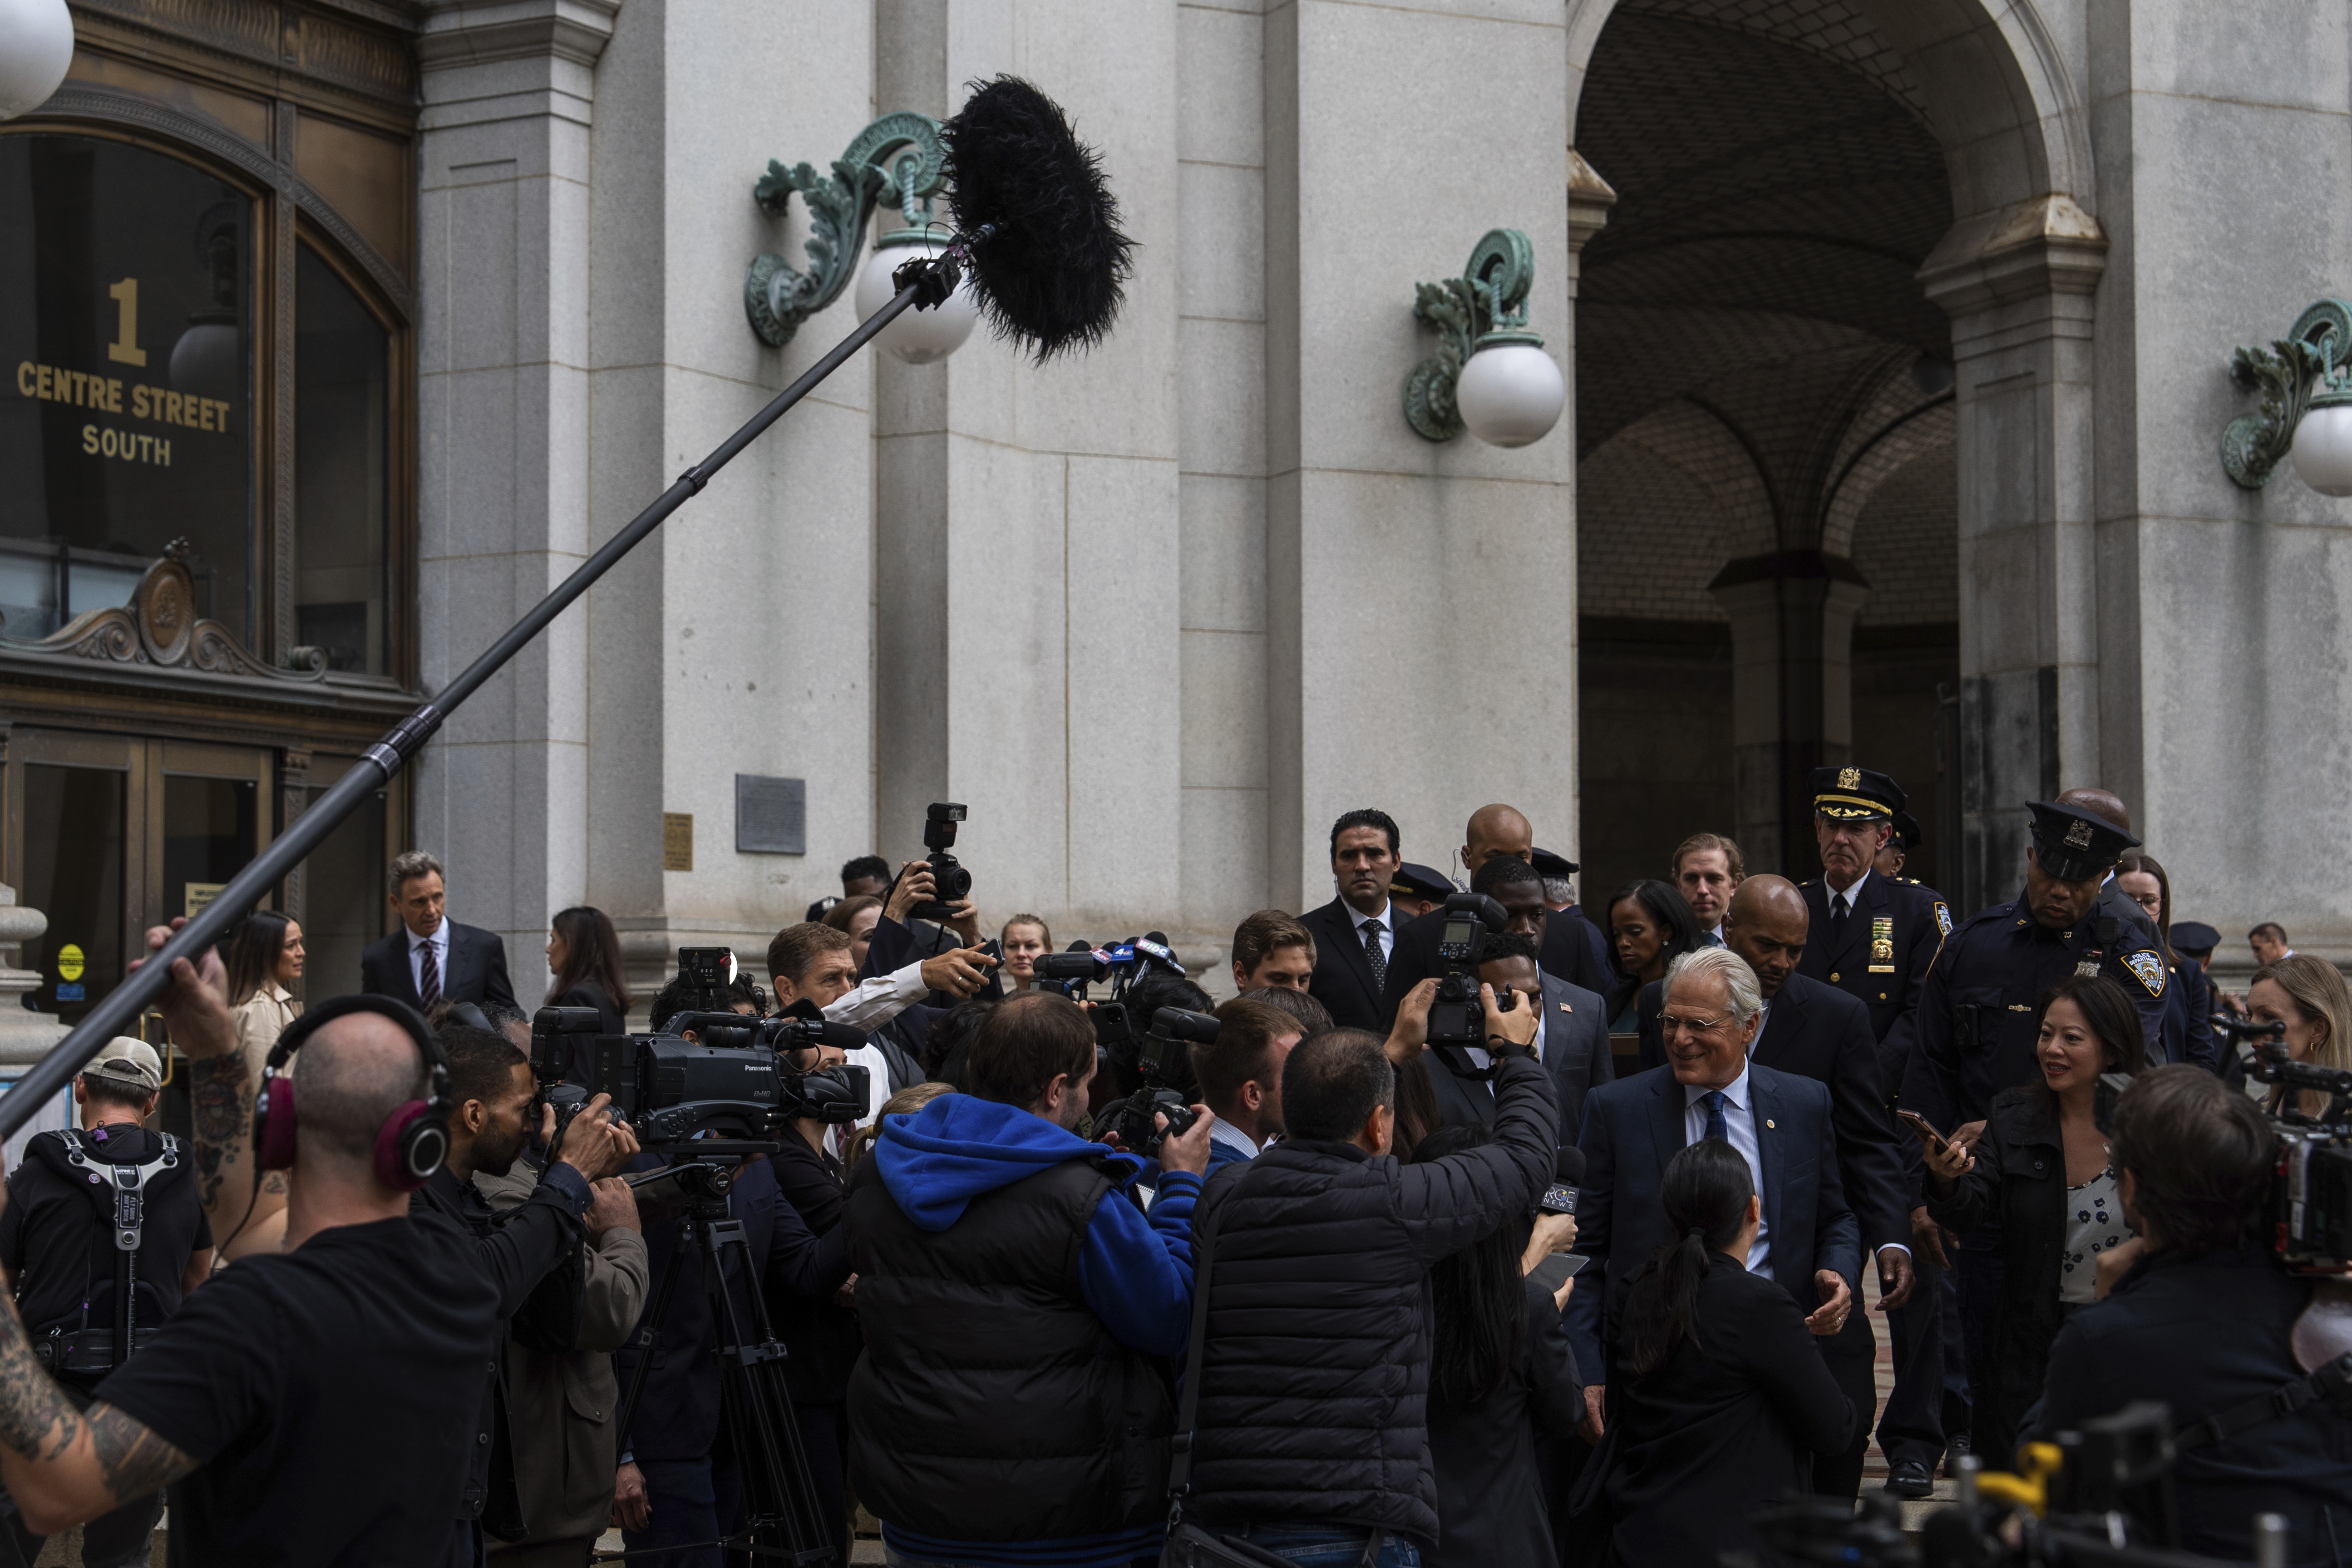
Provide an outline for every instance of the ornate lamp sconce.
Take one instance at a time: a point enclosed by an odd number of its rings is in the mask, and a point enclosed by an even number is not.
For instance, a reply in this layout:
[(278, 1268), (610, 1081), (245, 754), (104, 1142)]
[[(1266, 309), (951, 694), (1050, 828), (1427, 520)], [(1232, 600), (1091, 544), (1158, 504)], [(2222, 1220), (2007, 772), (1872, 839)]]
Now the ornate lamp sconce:
[(1531, 444), (1553, 428), (1564, 405), (1565, 384), (1561, 370), (1526, 322), (1526, 302), (1533, 279), (1533, 247), (1524, 232), (1496, 228), (1478, 241), (1461, 277), (1416, 285), (1415, 315), (1439, 331), (1438, 352), (1410, 373), (1403, 394), (1404, 415), (1416, 433), (1432, 441), (1448, 441), (1466, 430), (1485, 442), (1510, 448)]
[(2296, 320), (2288, 336), (2268, 346), (2239, 346), (2230, 366), (2232, 379), (2243, 390), (2262, 393), (2261, 412), (2233, 419), (2221, 434), (2221, 460), (2230, 479), (2244, 489), (2260, 489), (2268, 482), (2281, 458), (2292, 452), (2295, 474), (2310, 488), (2330, 497), (2352, 496), (2352, 303), (2326, 298), (2308, 307)]
[[(790, 168), (774, 160), (754, 187), (755, 200), (770, 216), (782, 216), (794, 192), (803, 195), (813, 228), (804, 247), (810, 264), (806, 272), (795, 268), (781, 256), (764, 253), (751, 262), (744, 286), (744, 304), (751, 327), (763, 342), (779, 347), (788, 342), (802, 321), (834, 302), (857, 272), (856, 308), (862, 321), (894, 297), (889, 274), (898, 264), (942, 249), (950, 237), (946, 227), (932, 222), (932, 199), (946, 187), (940, 122), (914, 111), (896, 111), (876, 120), (859, 132), (825, 176), (804, 162)], [(938, 308), (905, 313), (879, 333), (876, 342), (911, 363), (944, 358), (968, 338), (978, 317), (971, 290), (958, 290)], [(885, 196), (900, 213), (904, 226), (878, 235), (873, 255), (860, 273), (856, 265), (867, 221)]]

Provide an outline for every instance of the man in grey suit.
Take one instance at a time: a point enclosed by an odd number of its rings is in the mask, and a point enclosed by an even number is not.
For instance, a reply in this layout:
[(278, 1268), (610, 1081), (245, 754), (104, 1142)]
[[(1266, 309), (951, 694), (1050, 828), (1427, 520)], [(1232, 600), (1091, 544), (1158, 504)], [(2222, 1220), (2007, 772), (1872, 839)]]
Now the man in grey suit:
[[(1519, 993), (1518, 1005), (1538, 1006), (1535, 1054), (1552, 1078), (1557, 1109), (1559, 1146), (1569, 1147), (1576, 1143), (1587, 1092), (1614, 1077), (1602, 997), (1539, 970), (1535, 939), (1520, 933), (1490, 936), (1482, 949), (1477, 979), (1493, 986), (1498, 999), (1507, 988)], [(1427, 1072), (1444, 1122), (1491, 1124), (1496, 1112), (1491, 1081), (1461, 1078), (1426, 1053), (1417, 1069)], [(1487, 1066), (1486, 1052), (1473, 1047), (1465, 1054), (1482, 1068)]]
[(390, 902), (402, 926), (362, 951), (362, 992), (395, 997), (427, 1016), (442, 999), (520, 1012), (509, 977), (502, 939), (493, 932), (446, 920), (444, 868), (435, 856), (414, 849), (394, 858), (390, 871)]

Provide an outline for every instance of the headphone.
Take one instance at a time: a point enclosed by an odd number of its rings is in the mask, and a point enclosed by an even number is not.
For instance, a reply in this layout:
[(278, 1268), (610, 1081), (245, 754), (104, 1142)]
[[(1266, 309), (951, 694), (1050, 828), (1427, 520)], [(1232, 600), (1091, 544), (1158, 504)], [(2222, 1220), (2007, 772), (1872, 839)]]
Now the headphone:
[(414, 1041), (428, 1068), (428, 1099), (407, 1101), (394, 1110), (382, 1125), (374, 1143), (373, 1170), (379, 1181), (397, 1191), (419, 1189), (445, 1163), (450, 1142), (446, 1121), (452, 1109), (450, 1080), (446, 1054), (422, 1016), (400, 1000), (374, 994), (352, 994), (330, 999), (303, 1014), (283, 1032), (268, 1055), (254, 1113), (253, 1140), (262, 1171), (290, 1169), (294, 1163), (297, 1131), (293, 1085), (287, 1067), (298, 1047), (327, 1023), (353, 1014), (371, 1013), (393, 1021)]

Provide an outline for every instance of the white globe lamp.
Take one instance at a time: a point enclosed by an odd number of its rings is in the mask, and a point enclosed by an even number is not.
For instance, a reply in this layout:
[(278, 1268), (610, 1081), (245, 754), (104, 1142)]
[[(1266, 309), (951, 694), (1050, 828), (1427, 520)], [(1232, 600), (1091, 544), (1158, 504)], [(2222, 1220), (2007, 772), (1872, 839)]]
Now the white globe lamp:
[(1483, 335), (1459, 373), (1454, 391), (1456, 407), (1466, 429), (1483, 441), (1502, 447), (1521, 447), (1540, 439), (1555, 426), (1565, 405), (1565, 381), (1559, 364), (1542, 349), (1540, 336), (1522, 331), (1501, 331)]
[[(978, 320), (978, 310), (969, 281), (961, 283), (946, 301), (929, 310), (908, 308), (877, 336), (876, 343), (908, 363), (924, 363), (940, 360), (955, 351), (970, 337)], [(861, 270), (855, 287), (854, 305), (861, 321), (870, 318), (896, 296), (892, 272), (911, 259), (934, 258), (946, 248), (946, 236), (918, 229), (907, 229), (881, 235)]]
[(56, 92), (68, 70), (74, 46), (74, 30), (66, 0), (0, 0), (0, 121), (10, 120), (37, 109)]
[(2329, 497), (2352, 497), (2352, 400), (2338, 394), (2333, 400), (2325, 393), (2315, 398), (2298, 424), (2291, 445), (2295, 474), (2312, 489)]

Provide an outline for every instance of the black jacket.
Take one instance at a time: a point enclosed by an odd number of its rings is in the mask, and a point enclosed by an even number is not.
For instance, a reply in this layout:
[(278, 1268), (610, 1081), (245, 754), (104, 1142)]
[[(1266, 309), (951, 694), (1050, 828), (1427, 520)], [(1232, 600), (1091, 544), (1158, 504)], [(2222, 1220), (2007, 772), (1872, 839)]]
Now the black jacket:
[[(1386, 1032), (1403, 996), (1423, 979), (1444, 973), (1444, 963), (1437, 952), (1445, 912), (1441, 908), (1402, 924), (1390, 955), (1381, 1018), (1373, 1032)], [(1603, 996), (1615, 977), (1594, 960), (1595, 950), (1586, 934), (1590, 922), (1573, 910), (1547, 912), (1538, 959), (1543, 973)]]
[(600, 1016), (600, 1034), (619, 1035), (626, 1032), (626, 1017), (605, 990), (593, 981), (583, 981), (545, 1005), (551, 1006), (594, 1008)]
[[(1574, 1147), (1580, 1131), (1585, 1098), (1591, 1089), (1614, 1080), (1614, 1059), (1611, 1050), (1602, 997), (1546, 973), (1540, 975), (1544, 1020), (1541, 1059), (1553, 1082), (1559, 1147)], [(1426, 1073), (1444, 1124), (1492, 1124), (1496, 1102), (1490, 1082), (1459, 1077), (1430, 1052), (1403, 1070)]]
[[(1830, 1088), (1841, 1175), (1847, 1201), (1860, 1222), (1864, 1261), (1888, 1244), (1910, 1245), (1909, 1208), (1914, 1189), (1906, 1146), (1916, 1144), (1907, 1132), (1897, 1135), (1865, 1006), (1847, 993), (1807, 977), (1801, 972), (1789, 976), (1771, 1005), (1750, 1060), (1778, 1071), (1812, 1079)], [(1652, 983), (1640, 993), (1639, 1032), (1641, 1060), (1644, 1070), (1666, 1064), (1660, 1025), (1662, 983)]]
[[(467, 1002), (520, 1011), (509, 981), (502, 939), (489, 931), (449, 921), (446, 963), (441, 979), (441, 997), (451, 1002)], [(404, 925), (363, 949), (361, 992), (394, 997), (424, 1011), (408, 955), (409, 934)]]
[[(1927, 1208), (1937, 1223), (1961, 1235), (1989, 1224), (1999, 1227), (2002, 1262), (2002, 1281), (1982, 1354), (1990, 1387), (1976, 1390), (1973, 1437), (1978, 1451), (1989, 1457), (2011, 1455), (2027, 1412), (2039, 1397), (2063, 1314), (2060, 1299), (2068, 1223), (2066, 1167), (2054, 1104), (2045, 1103), (2036, 1085), (2006, 1089), (1993, 1098), (1985, 1133), (1970, 1151), (1977, 1163), (1946, 1198), (1928, 1189)], [(2103, 1131), (2110, 1125), (2116, 1095), (2103, 1084), (2098, 1090), (2095, 1115)]]
[[(1337, 1026), (1384, 1032), (1388, 1016), (1381, 987), (1374, 982), (1372, 970), (1356, 930), (1354, 910), (1337, 897), (1328, 904), (1302, 913), (1298, 920), (1315, 940), (1316, 960), (1308, 987), (1309, 994), (1323, 1004)], [(1380, 918), (1396, 928), (1401, 912), (1392, 900)], [(1391, 954), (1399, 944), (1392, 939)]]
[(1437, 1488), (1440, 1532), (1436, 1551), (1423, 1558), (1430, 1568), (1483, 1568), (1501, 1564), (1550, 1564), (1557, 1561), (1549, 1517), (1547, 1474), (1538, 1456), (1538, 1436), (1551, 1446), (1569, 1442), (1585, 1410), (1580, 1375), (1549, 1291), (1532, 1279), (1526, 1282), (1526, 1321), (1520, 1356), (1513, 1375), (1486, 1400), (1466, 1407), (1428, 1406), (1427, 1436)]
[[(822, 1297), (789, 1291), (771, 1293), (769, 1303), (777, 1335), (786, 1347), (785, 1382), (795, 1402), (828, 1405), (842, 1402), (862, 1342), (856, 1310), (840, 1305), (828, 1295)], [(782, 1139), (782, 1149), (771, 1158), (784, 1202), (796, 1211), (811, 1234), (822, 1237), (839, 1226), (845, 1201), (840, 1166), (831, 1154), (819, 1152), (795, 1132)]]
[(1556, 1165), (1550, 1079), (1524, 1055), (1507, 1062), (1497, 1079), (1495, 1142), (1439, 1161), (1406, 1165), (1346, 1143), (1286, 1141), (1221, 1171), (1202, 1201), (1220, 1215), (1213, 1262), (1192, 1487), (1202, 1518), (1223, 1524), (1317, 1521), (1385, 1527), (1431, 1548), (1439, 1538), (1438, 1499), (1424, 1429), (1430, 1346), (1430, 1267), (1532, 1206)]
[(1860, 1416), (1842, 1392), (1787, 1289), (1749, 1273), (1730, 1257), (1716, 1257), (1701, 1282), (1695, 1318), (1698, 1344), (1685, 1340), (1649, 1378), (1636, 1382), (1621, 1363), (1610, 1368), (1608, 1419), (1616, 1429), (1607, 1485), (1617, 1560), (1633, 1564), (1709, 1564), (1727, 1551), (1746, 1551), (1770, 1562), (1751, 1521), (1759, 1509), (1812, 1490), (1812, 1455), (1844, 1451)]
[[(2189, 1256), (2154, 1253), (2134, 1267), (2105, 1300), (2072, 1316), (2052, 1346), (2046, 1393), (2027, 1435), (2045, 1437), (2141, 1399), (2169, 1404), (2177, 1430), (2273, 1392), (2302, 1374), (2290, 1340), (2295, 1322), (2312, 1299), (2312, 1282), (2287, 1275), (2255, 1245), (2242, 1245)], [(2250, 1521), (2257, 1511), (2278, 1511), (2288, 1518), (2288, 1562), (2295, 1568), (2344, 1568), (2352, 1563), (2352, 1422), (2324, 1400), (2177, 1458), (2172, 1472), (2183, 1550), (2238, 1563), (2252, 1559)]]
[(506, 1430), (503, 1366), (508, 1335), (505, 1327), (550, 1272), (571, 1258), (572, 1249), (583, 1235), (579, 1221), (589, 1203), (588, 1188), (570, 1165), (541, 1180), (523, 1205), (499, 1215), (472, 1183), (460, 1183), (445, 1166), (410, 1197), (410, 1211), (440, 1213), (464, 1225), (474, 1237), (482, 1270), (498, 1290), (499, 1327), (495, 1357), (487, 1363), (478, 1432), (458, 1519), (484, 1518), (501, 1536), (521, 1538), (520, 1501), (515, 1486), (512, 1453), (499, 1435)]

